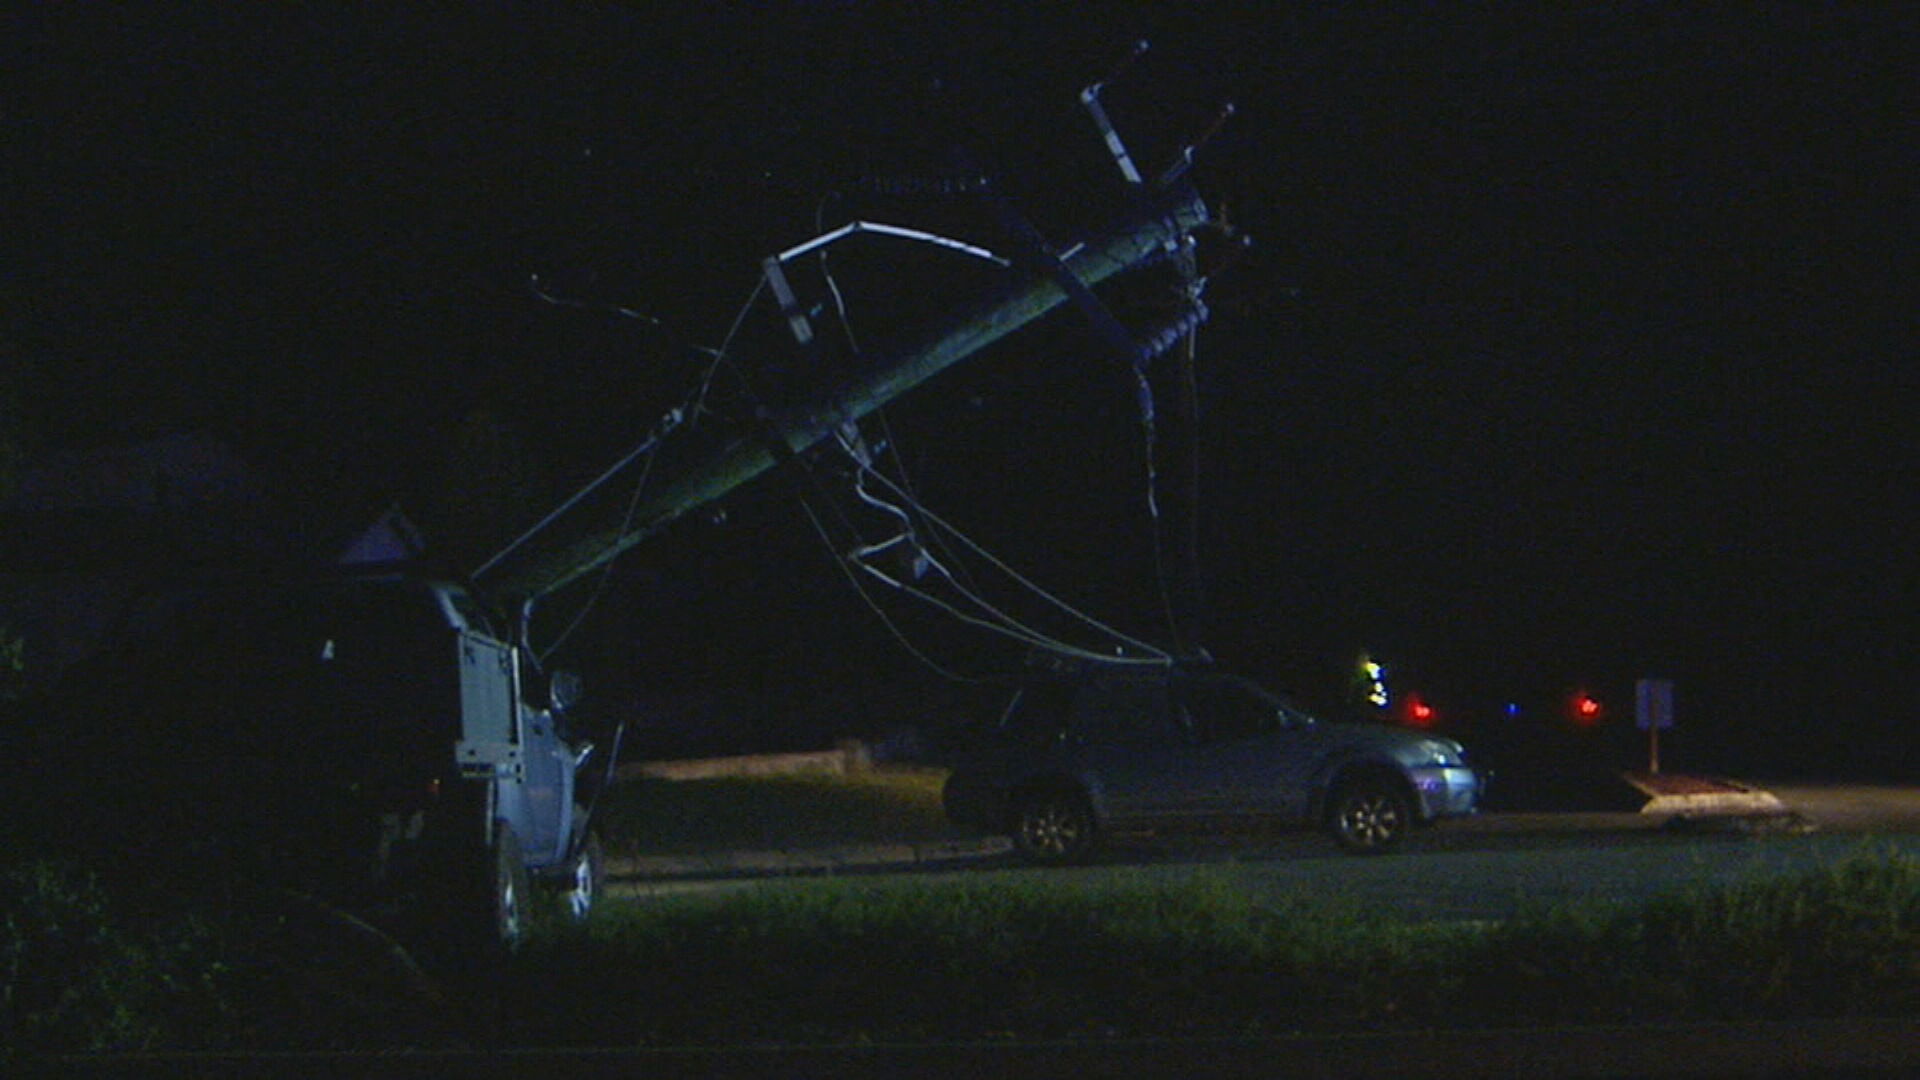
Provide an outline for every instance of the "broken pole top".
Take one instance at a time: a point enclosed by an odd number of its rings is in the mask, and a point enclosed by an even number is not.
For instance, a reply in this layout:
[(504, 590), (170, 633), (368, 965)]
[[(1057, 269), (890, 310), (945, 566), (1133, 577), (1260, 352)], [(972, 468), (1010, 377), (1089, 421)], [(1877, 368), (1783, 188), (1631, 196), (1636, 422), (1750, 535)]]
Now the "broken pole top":
[[(742, 436), (644, 497), (627, 512), (572, 541), (531, 552), (488, 584), (505, 594), (525, 598), (546, 595), (605, 565), (685, 514), (717, 500), (773, 468), (784, 454), (800, 454), (827, 438), (840, 426), (860, 419), (1062, 305), (1069, 295), (1053, 275), (1025, 270), (1019, 282), (936, 326), (923, 344), (883, 360), (852, 381), (823, 393), (815, 402), (768, 417), (767, 431)], [(1060, 257), (1066, 271), (1090, 287), (1148, 262), (1209, 221), (1206, 205), (1190, 187), (1182, 184), (1147, 203), (1109, 230)]]

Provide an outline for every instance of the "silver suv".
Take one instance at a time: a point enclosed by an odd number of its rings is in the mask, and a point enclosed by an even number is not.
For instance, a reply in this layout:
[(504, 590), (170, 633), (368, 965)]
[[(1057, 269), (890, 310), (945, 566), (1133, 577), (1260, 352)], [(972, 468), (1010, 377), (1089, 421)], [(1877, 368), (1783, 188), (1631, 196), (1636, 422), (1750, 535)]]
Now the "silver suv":
[(1388, 852), (1416, 824), (1474, 812), (1483, 784), (1456, 741), (1374, 723), (1322, 722), (1248, 680), (1211, 671), (1111, 669), (1085, 677), (1037, 681), (1016, 692), (991, 736), (955, 766), (944, 788), (945, 812), (956, 824), (1010, 834), (1019, 853), (1038, 861), (1064, 861), (1085, 855), (1107, 831), (1190, 825), (1247, 818), (1324, 826), (1346, 850), (1358, 853)]

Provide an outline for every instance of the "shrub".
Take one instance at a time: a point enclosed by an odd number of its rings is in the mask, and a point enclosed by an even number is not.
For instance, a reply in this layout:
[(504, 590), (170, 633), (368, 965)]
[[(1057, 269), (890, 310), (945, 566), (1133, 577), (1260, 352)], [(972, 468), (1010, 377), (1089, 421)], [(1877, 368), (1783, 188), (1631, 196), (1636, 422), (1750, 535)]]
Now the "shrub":
[(11, 1053), (23, 1051), (132, 1049), (150, 1045), (161, 1032), (156, 1016), (172, 981), (159, 951), (129, 933), (109, 904), (107, 895), (92, 872), (52, 862), (34, 862), (7, 869), (0, 877), (0, 1050)]

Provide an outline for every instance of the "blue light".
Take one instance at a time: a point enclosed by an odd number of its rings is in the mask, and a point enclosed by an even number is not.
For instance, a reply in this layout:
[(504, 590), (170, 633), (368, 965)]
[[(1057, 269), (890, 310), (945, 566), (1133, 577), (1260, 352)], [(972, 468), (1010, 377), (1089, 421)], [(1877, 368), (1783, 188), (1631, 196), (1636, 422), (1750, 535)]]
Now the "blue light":
[(1520, 713), (1520, 705), (1516, 702), (1508, 702), (1505, 708), (1506, 714), (1510, 717), (1517, 717)]

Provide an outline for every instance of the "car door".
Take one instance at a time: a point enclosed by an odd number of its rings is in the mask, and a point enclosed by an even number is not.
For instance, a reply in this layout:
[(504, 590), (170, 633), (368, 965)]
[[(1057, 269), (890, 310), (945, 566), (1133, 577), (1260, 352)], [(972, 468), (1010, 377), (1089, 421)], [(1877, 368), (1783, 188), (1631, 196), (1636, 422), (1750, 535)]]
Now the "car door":
[(1192, 812), (1216, 816), (1302, 817), (1307, 813), (1309, 786), (1316, 756), (1313, 739), (1306, 735), (1311, 719), (1291, 709), (1253, 682), (1232, 676), (1206, 675), (1182, 684), (1179, 704), (1191, 718), (1193, 740), (1176, 770), (1182, 784), (1192, 789)]
[(1181, 813), (1192, 794), (1179, 777), (1179, 757), (1187, 748), (1188, 739), (1172, 705), (1170, 688), (1164, 675), (1100, 679), (1082, 688), (1075, 698), (1067, 736), (1074, 767), (1096, 791), (1106, 817), (1117, 820), (1156, 818)]

